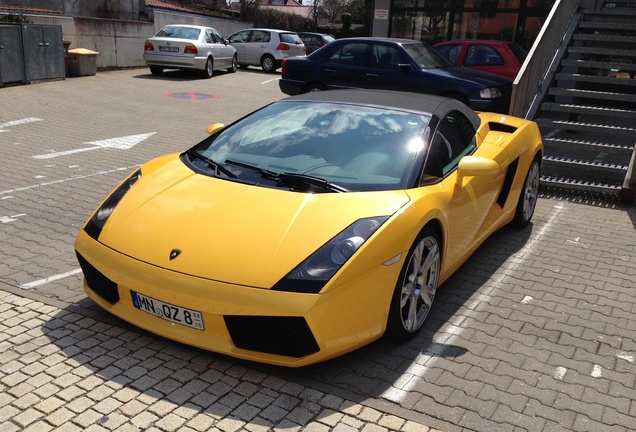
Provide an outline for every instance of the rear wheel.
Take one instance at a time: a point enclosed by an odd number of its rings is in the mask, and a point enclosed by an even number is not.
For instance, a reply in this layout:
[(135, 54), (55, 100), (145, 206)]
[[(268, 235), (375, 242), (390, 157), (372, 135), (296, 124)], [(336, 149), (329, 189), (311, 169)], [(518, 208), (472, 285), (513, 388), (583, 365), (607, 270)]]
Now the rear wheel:
[(261, 64), (262, 70), (266, 72), (271, 73), (275, 72), (276, 68), (276, 63), (274, 58), (270, 55), (265, 55), (261, 60)]
[(151, 73), (154, 75), (162, 75), (163, 71), (163, 69), (162, 67), (154, 66), (150, 66), (149, 68)]
[(227, 69), (229, 71), (227, 72), (233, 73), (237, 71), (238, 67), (238, 62), (237, 57), (235, 54), (234, 57), (233, 56), (231, 67)]
[(527, 226), (531, 221), (536, 205), (538, 194), (540, 179), (540, 163), (538, 159), (534, 159), (527, 173), (521, 193), (518, 202), (515, 214), (513, 221), (513, 225), (520, 228)]
[(212, 78), (214, 70), (213, 67), (213, 60), (212, 58), (208, 58), (206, 62), (205, 68), (203, 72), (205, 77), (208, 78)]
[(324, 91), (327, 89), (326, 88), (323, 84), (319, 83), (310, 83), (306, 88), (304, 92), (306, 93), (313, 92), (317, 92)]
[(400, 273), (391, 302), (385, 335), (393, 340), (405, 340), (411, 338), (421, 329), (431, 309), (438, 285), (441, 262), (441, 250), (437, 232), (430, 227), (425, 227), (415, 241), (409, 252), (408, 256)]

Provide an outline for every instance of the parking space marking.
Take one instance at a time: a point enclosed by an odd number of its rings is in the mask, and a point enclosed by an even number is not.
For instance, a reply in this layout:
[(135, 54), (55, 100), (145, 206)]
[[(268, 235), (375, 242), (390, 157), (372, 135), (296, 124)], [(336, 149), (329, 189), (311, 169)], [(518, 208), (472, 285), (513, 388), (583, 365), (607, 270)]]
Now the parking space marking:
[(3, 129), (7, 127), (19, 125), (38, 121), (42, 121), (42, 119), (36, 118), (23, 118), (25, 119), (15, 120), (0, 124), (0, 132), (4, 132), (8, 131)]
[[(432, 367), (438, 357), (443, 356), (443, 352), (436, 345), (452, 345), (455, 339), (461, 335), (463, 329), (460, 325), (465, 319), (475, 317), (480, 311), (480, 304), (488, 304), (493, 293), (498, 287), (490, 286), (477, 295), (474, 300), (475, 306), (469, 309), (455, 322), (448, 322), (444, 324), (435, 336), (424, 348), (424, 353), (418, 354), (414, 361), (392, 386), (381, 394), (382, 398), (393, 402), (400, 403), (407, 397), (409, 393), (417, 384), (419, 378), (423, 377), (424, 373)], [(511, 271), (524, 264), (528, 256), (528, 251), (534, 249), (538, 241), (543, 238), (555, 222), (564, 206), (555, 204), (548, 219), (532, 238), (527, 241), (523, 248), (516, 253), (521, 257), (510, 269)], [(560, 374), (560, 369), (558, 368), (556, 374)]]
[(83, 272), (80, 268), (69, 271), (45, 278), (28, 283), (20, 285), (21, 288), (26, 289), (30, 289), (52, 282)]
[(48, 182), (27, 186), (11, 189), (0, 191), (0, 195), (4, 195), (12, 193), (36, 188), (61, 183), (88, 178), (100, 175), (109, 174), (114, 172), (123, 171), (129, 171), (139, 167), (141, 165), (139, 164), (130, 167), (126, 167), (116, 168), (111, 170), (103, 171), (98, 172), (81, 176), (77, 176), (65, 179), (56, 180)]
[(280, 78), (275, 78), (273, 79), (272, 79), (261, 82), (259, 83), (262, 85), (275, 81), (278, 81), (279, 79)]
[(0, 216), (0, 223), (7, 223), (14, 222), (18, 220), (17, 218), (23, 216), (27, 215), (25, 214), (16, 214), (18, 215), (8, 216)]
[(81, 152), (89, 151), (101, 148), (112, 148), (124, 150), (128, 150), (144, 140), (155, 134), (156, 132), (140, 134), (102, 140), (86, 142), (83, 144), (92, 144), (92, 147), (82, 148), (58, 152), (54, 152), (37, 155), (33, 155), (33, 158), (40, 159), (49, 159), (57, 157), (64, 156)]

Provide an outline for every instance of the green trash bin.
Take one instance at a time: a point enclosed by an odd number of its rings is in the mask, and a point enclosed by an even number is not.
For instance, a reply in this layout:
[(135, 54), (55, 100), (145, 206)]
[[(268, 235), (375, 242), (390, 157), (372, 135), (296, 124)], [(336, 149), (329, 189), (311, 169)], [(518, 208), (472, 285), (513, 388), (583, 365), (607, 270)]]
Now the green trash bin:
[(86, 76), (95, 75), (97, 70), (96, 61), (98, 52), (83, 48), (68, 49), (67, 59), (68, 65), (68, 72), (70, 76)]

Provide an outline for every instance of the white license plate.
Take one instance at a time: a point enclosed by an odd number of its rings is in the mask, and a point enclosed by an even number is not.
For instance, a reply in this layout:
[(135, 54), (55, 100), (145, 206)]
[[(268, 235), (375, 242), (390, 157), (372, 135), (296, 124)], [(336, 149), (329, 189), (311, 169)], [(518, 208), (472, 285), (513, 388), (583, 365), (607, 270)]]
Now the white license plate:
[(161, 301), (141, 294), (131, 290), (133, 305), (138, 309), (156, 316), (171, 322), (200, 330), (204, 330), (204, 325), (201, 312), (166, 303)]
[(160, 46), (159, 45), (159, 50), (163, 52), (179, 52), (179, 48), (178, 47)]

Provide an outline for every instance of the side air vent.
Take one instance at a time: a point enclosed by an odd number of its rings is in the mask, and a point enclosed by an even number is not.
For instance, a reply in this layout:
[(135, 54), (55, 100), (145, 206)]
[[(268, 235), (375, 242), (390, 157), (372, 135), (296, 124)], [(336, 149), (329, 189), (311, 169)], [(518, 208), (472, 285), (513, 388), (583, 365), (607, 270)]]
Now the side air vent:
[(320, 349), (305, 319), (301, 317), (239, 316), (223, 316), (234, 344), (238, 348), (273, 354), (299, 358), (319, 351)]
[(105, 300), (114, 305), (120, 299), (119, 296), (117, 284), (109, 279), (94, 267), (76, 251), (77, 258), (86, 279), (89, 288)]
[(491, 131), (501, 132), (508, 133), (514, 133), (517, 129), (517, 128), (506, 124), (494, 122), (489, 122), (488, 125)]

